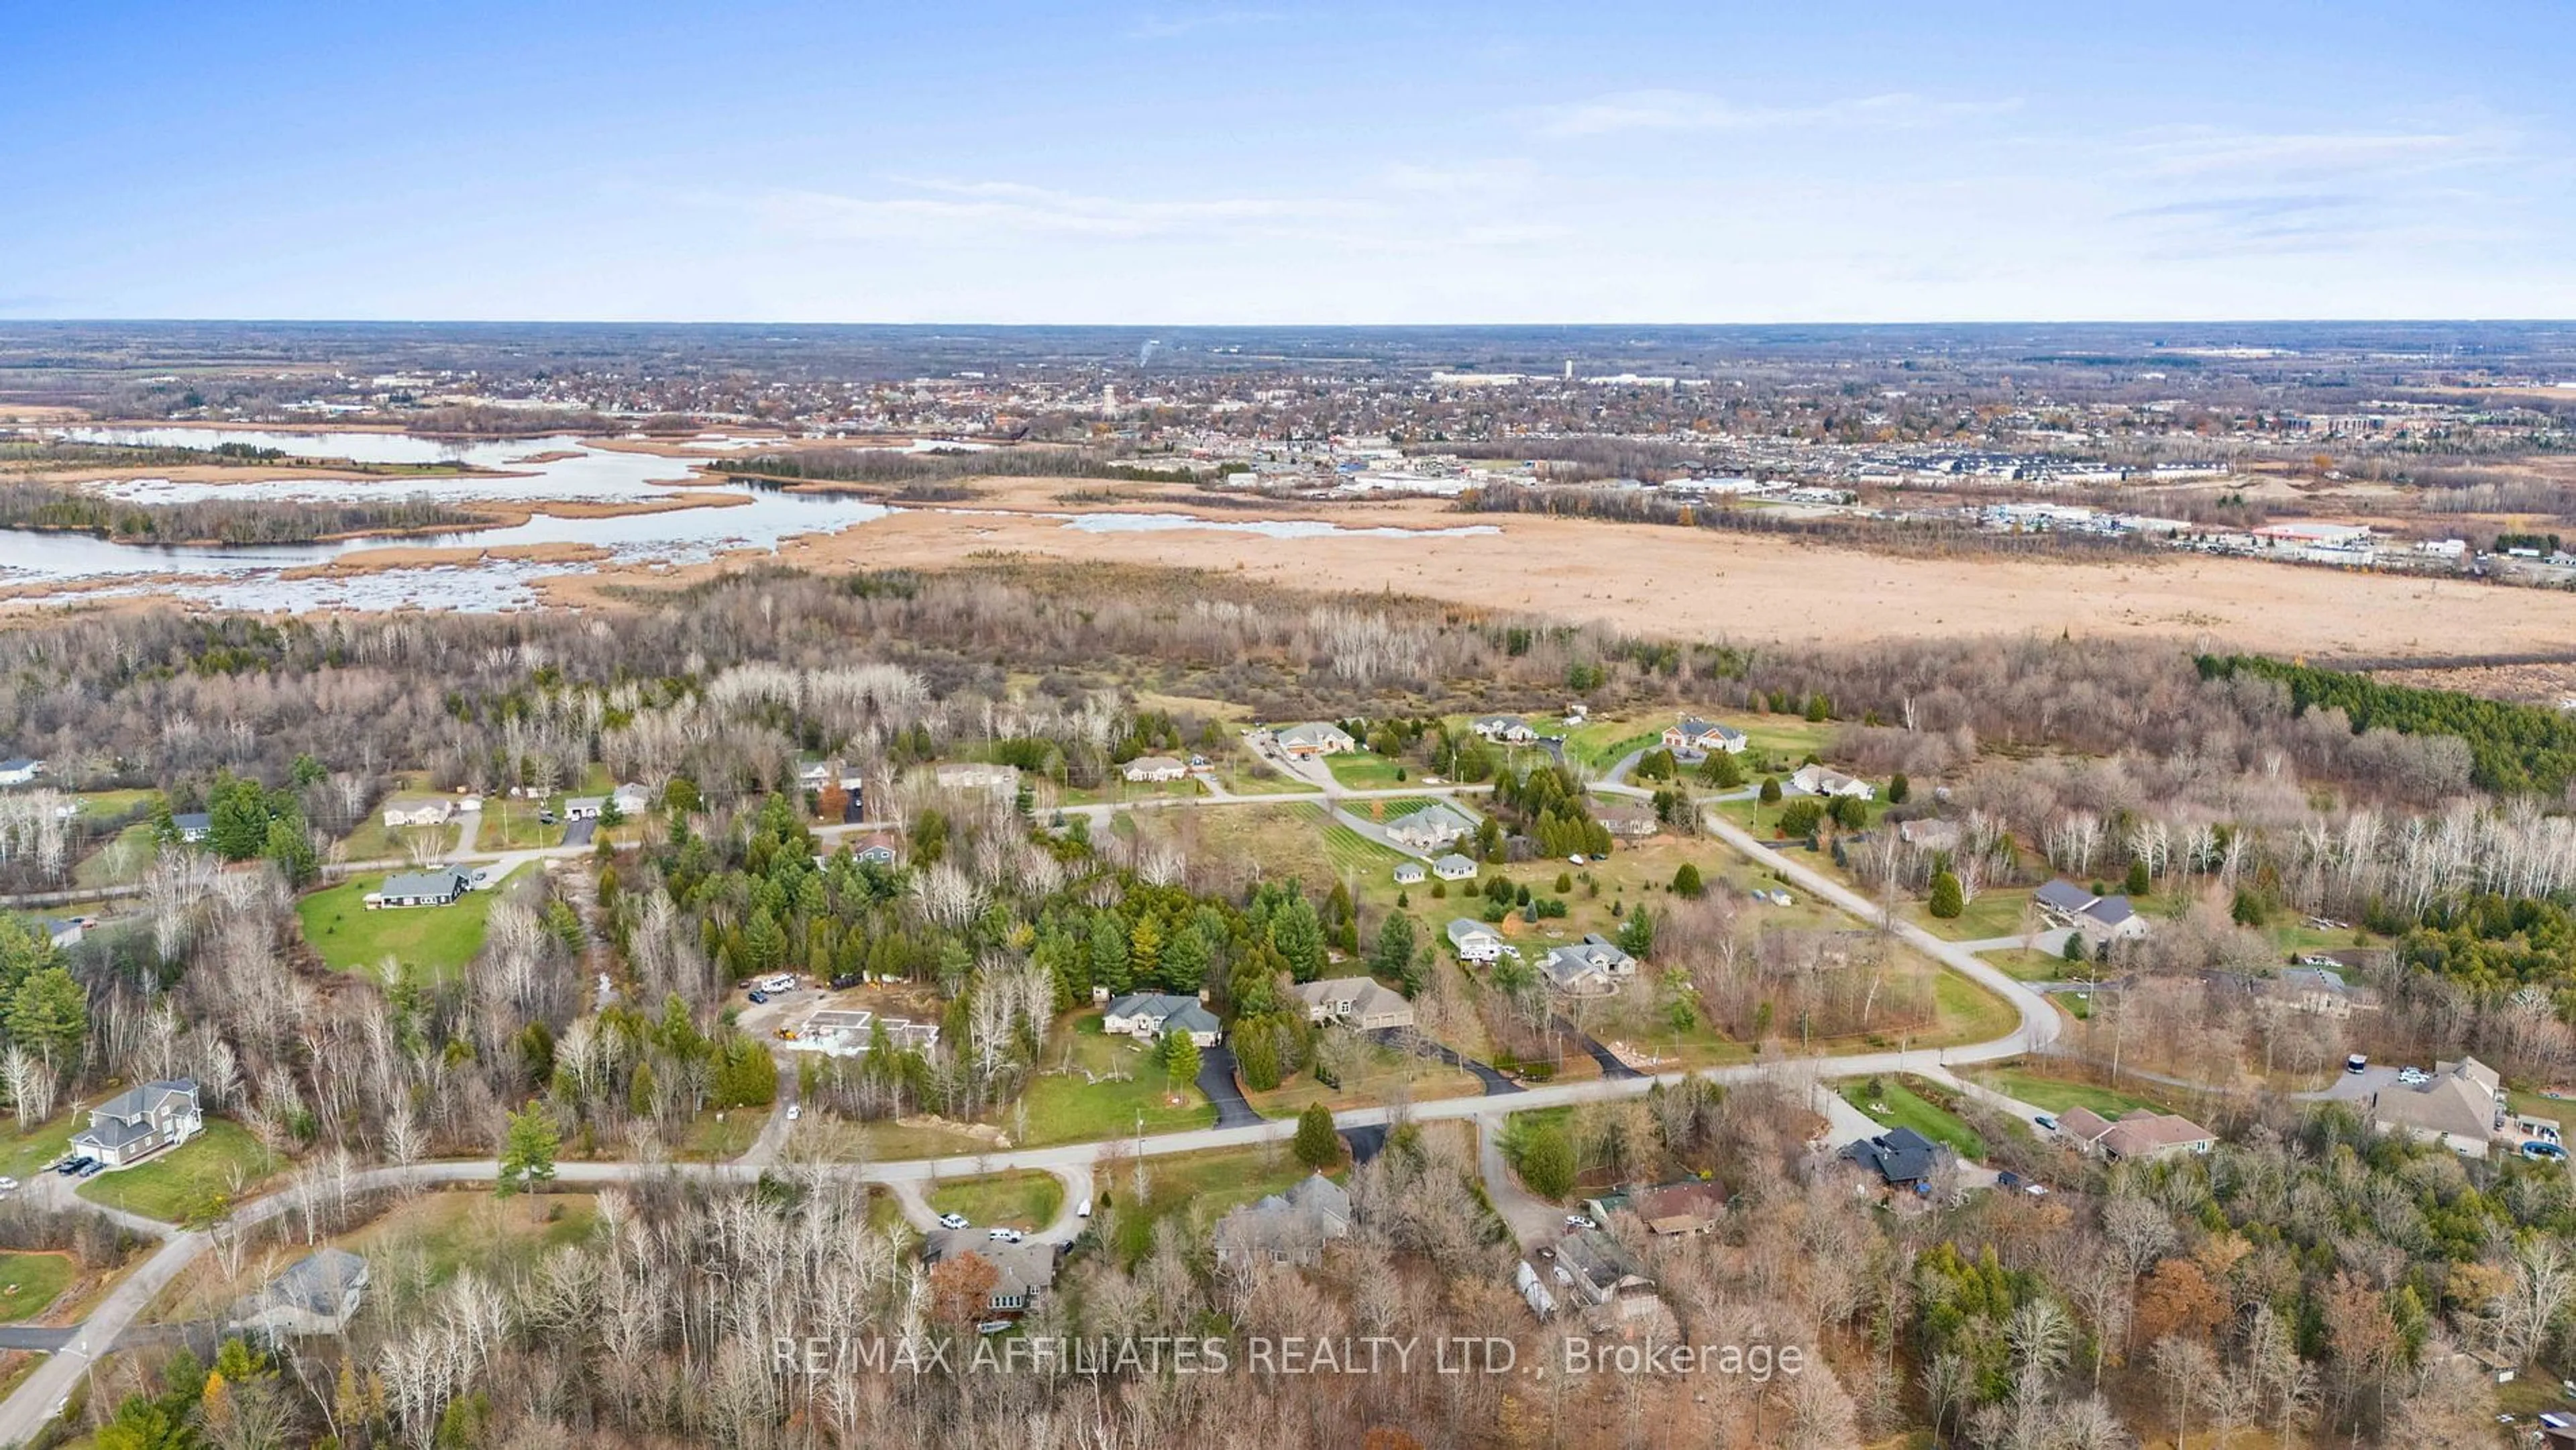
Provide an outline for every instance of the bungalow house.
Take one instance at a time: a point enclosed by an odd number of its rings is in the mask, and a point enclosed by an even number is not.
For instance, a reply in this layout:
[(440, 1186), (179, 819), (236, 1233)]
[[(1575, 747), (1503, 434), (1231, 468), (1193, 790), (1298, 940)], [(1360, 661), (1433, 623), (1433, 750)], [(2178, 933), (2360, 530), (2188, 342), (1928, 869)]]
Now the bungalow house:
[(1476, 718), (1471, 724), (1471, 729), (1479, 736), (1491, 742), (1515, 744), (1533, 743), (1537, 737), (1536, 731), (1520, 717), (1494, 715)]
[(1791, 775), (1789, 783), (1796, 790), (1812, 795), (1830, 797), (1850, 797), (1863, 800), (1875, 798), (1875, 786), (1868, 782), (1816, 764), (1801, 767)]
[(2303, 966), (2282, 971), (2271, 985), (2271, 994), (2297, 1012), (2337, 1019), (2348, 1019), (2355, 1011), (2375, 1011), (2380, 1005), (2374, 988), (2350, 984), (2337, 966)]
[(180, 841), (192, 844), (205, 841), (211, 833), (211, 814), (206, 812), (174, 814), (171, 819), (173, 827)]
[(81, 918), (40, 918), (29, 918), (35, 930), (46, 938), (51, 945), (58, 949), (67, 949), (78, 944), (84, 937), (87, 923)]
[(1743, 732), (1731, 727), (1693, 717), (1685, 717), (1662, 733), (1663, 747), (1677, 755), (1704, 755), (1710, 752), (1740, 753), (1746, 749), (1748, 742)]
[(1037, 1237), (1015, 1243), (992, 1239), (980, 1230), (938, 1230), (929, 1235), (924, 1248), (924, 1260), (935, 1265), (953, 1258), (971, 1257), (983, 1260), (996, 1272), (983, 1309), (988, 1313), (1018, 1315), (1033, 1309), (1052, 1289), (1056, 1272), (1057, 1246)]
[(448, 906), (460, 899), (471, 887), (471, 877), (464, 871), (450, 867), (423, 872), (405, 873), (388, 877), (376, 891), (365, 895), (362, 902), (368, 909)]
[(1949, 1150), (1910, 1128), (1900, 1127), (1874, 1138), (1855, 1142), (1844, 1150), (1842, 1156), (1878, 1178), (1884, 1187), (1910, 1191), (1930, 1181)]
[(1358, 1030), (1379, 1030), (1414, 1026), (1414, 1007), (1406, 998), (1369, 977), (1361, 976), (1320, 980), (1294, 986), (1291, 994), (1304, 1005), (1311, 1023), (1338, 1022)]
[(1223, 1035), (1220, 1022), (1197, 997), (1188, 995), (1132, 993), (1111, 1001), (1104, 1012), (1103, 1029), (1107, 1033), (1126, 1035), (1149, 1041), (1160, 1039), (1171, 1029), (1187, 1032), (1194, 1042), (1203, 1047), (1213, 1045)]
[(620, 784), (612, 793), (610, 799), (622, 817), (633, 818), (646, 814), (650, 807), (651, 793), (640, 783)]
[(1317, 1172), (1287, 1190), (1231, 1211), (1218, 1221), (1214, 1233), (1215, 1255), (1218, 1263), (1236, 1262), (1311, 1265), (1319, 1260), (1326, 1244), (1349, 1235), (1353, 1206), (1345, 1189)]
[(453, 807), (446, 798), (425, 796), (397, 796), (386, 801), (381, 813), (385, 828), (433, 827), (445, 824), (453, 815)]
[(2217, 1142), (2213, 1132), (2178, 1114), (2161, 1114), (2141, 1107), (2110, 1121), (2086, 1108), (2075, 1107), (2058, 1116), (2058, 1133), (2088, 1152), (2094, 1152), (2111, 1161), (2154, 1161), (2186, 1154), (2207, 1154)]
[(1454, 807), (1436, 802), (1391, 821), (1385, 828), (1386, 835), (1398, 845), (1417, 852), (1428, 852), (1445, 848), (1475, 830), (1476, 822)]
[(92, 1157), (111, 1169), (126, 1167), (165, 1148), (176, 1146), (197, 1135), (203, 1128), (198, 1085), (190, 1078), (147, 1082), (90, 1109), (90, 1126), (70, 1139), (72, 1152)]
[(1472, 879), (1478, 875), (1479, 868), (1474, 860), (1462, 854), (1452, 852), (1441, 856), (1432, 861), (1431, 873), (1443, 881), (1452, 881)]
[(2124, 895), (2098, 896), (2081, 886), (2061, 878), (2046, 883), (2034, 892), (2033, 902), (2045, 917), (2061, 926), (2073, 928), (2097, 947), (2115, 941), (2139, 939), (2147, 934), (2147, 924)]
[(327, 1246), (295, 1262), (257, 1293), (236, 1302), (229, 1328), (236, 1332), (264, 1334), (270, 1337), (341, 1335), (361, 1304), (370, 1278), (369, 1263), (358, 1254)]
[(1400, 885), (1421, 884), (1426, 878), (1426, 869), (1422, 863), (1415, 861), (1405, 861), (1396, 866), (1393, 873), (1394, 881)]
[(2471, 1057), (2455, 1062), (2439, 1062), (2429, 1082), (2413, 1085), (2393, 1084), (2370, 1095), (2366, 1117), (2379, 1131), (2403, 1133), (2436, 1141), (2467, 1157), (2485, 1158), (2494, 1133), (2497, 1103), (2502, 1089), (2497, 1072)]
[(1648, 1187), (1636, 1187), (1587, 1201), (1595, 1221), (1605, 1221), (1614, 1212), (1634, 1213), (1651, 1233), (1659, 1237), (1682, 1237), (1713, 1231), (1722, 1218), (1729, 1199), (1724, 1189), (1717, 1184), (1696, 1179), (1686, 1179)]
[(1300, 757), (1314, 757), (1353, 752), (1359, 745), (1348, 732), (1329, 722), (1307, 722), (1279, 729), (1275, 736), (1279, 748), (1288, 755)]
[(853, 843), (850, 848), (858, 863), (894, 867), (898, 861), (898, 848), (894, 836), (883, 834), (875, 834)]
[(1654, 1285), (1624, 1246), (1599, 1229), (1579, 1229), (1557, 1242), (1558, 1277), (1587, 1304), (1610, 1310), (1616, 1318), (1633, 1318), (1650, 1314), (1660, 1305)]
[(1183, 780), (1189, 774), (1185, 763), (1178, 759), (1165, 756), (1142, 756), (1128, 762), (1122, 769), (1123, 777), (1130, 782), (1168, 783)]
[(29, 784), (46, 772), (46, 762), (40, 759), (24, 757), (17, 757), (0, 761), (0, 786), (13, 786)]
[(1591, 802), (1591, 814), (1596, 821), (1615, 838), (1640, 838), (1654, 835), (1662, 824), (1651, 805), (1631, 799), (1597, 799)]
[(941, 788), (957, 790), (1016, 791), (1018, 784), (1018, 768), (1010, 765), (979, 762), (949, 762), (934, 767), (934, 779)]
[(1541, 968), (1555, 990), (1568, 995), (1604, 995), (1617, 990), (1620, 983), (1634, 976), (1637, 961), (1598, 933), (1587, 934), (1579, 943), (1551, 949)]
[(609, 800), (607, 796), (566, 797), (563, 809), (563, 819), (568, 822), (599, 819), (604, 813)]
[(1492, 963), (1509, 949), (1501, 936), (1491, 928), (1480, 922), (1464, 917), (1452, 920), (1445, 929), (1448, 939), (1463, 961), (1471, 963)]
[(1955, 852), (1962, 842), (1962, 831), (1957, 822), (1936, 818), (1924, 818), (1899, 822), (1896, 828), (1899, 840), (1906, 845), (1927, 852)]

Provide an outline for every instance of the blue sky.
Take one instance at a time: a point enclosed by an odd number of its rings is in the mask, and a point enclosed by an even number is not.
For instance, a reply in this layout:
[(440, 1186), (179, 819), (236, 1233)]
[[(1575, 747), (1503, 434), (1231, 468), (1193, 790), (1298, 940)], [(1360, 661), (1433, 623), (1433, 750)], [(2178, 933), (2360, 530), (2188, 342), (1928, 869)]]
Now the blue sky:
[(591, 4), (281, 5), (12, 5), (0, 49), (0, 317), (262, 317), (1178, 323), (1667, 322), (2336, 317), (2571, 317), (2576, 296), (2576, 8), (2552, 3), (2031, 5), (1211, 4)]

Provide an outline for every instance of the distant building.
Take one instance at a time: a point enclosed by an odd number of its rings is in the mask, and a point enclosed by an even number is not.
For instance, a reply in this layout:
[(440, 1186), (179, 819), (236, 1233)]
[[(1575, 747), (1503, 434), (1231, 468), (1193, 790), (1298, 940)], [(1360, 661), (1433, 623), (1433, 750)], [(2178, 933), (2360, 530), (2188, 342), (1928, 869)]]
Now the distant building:
[(1344, 1188), (1316, 1172), (1284, 1192), (1231, 1211), (1218, 1221), (1213, 1236), (1217, 1261), (1312, 1265), (1319, 1260), (1326, 1245), (1349, 1234), (1353, 1207)]
[(631, 819), (645, 814), (650, 809), (651, 795), (643, 785), (636, 783), (626, 783), (618, 786), (609, 798), (621, 816)]
[(1141, 783), (1157, 783), (1178, 782), (1189, 774), (1186, 765), (1179, 759), (1163, 756), (1143, 756), (1130, 761), (1121, 770), (1126, 781)]
[(1328, 979), (1292, 986), (1291, 993), (1305, 1008), (1311, 1023), (1338, 1022), (1360, 1030), (1378, 1030), (1414, 1026), (1415, 1018), (1413, 1004), (1397, 992), (1366, 976)]
[(472, 887), (469, 873), (453, 868), (443, 868), (432, 871), (400, 874), (388, 877), (375, 892), (368, 893), (362, 900), (367, 909), (448, 906), (462, 898)]
[(1419, 852), (1429, 852), (1447, 847), (1476, 829), (1476, 822), (1460, 810), (1436, 801), (1386, 824), (1385, 831), (1390, 840), (1403, 847)]
[(1427, 870), (1422, 863), (1415, 861), (1405, 861), (1394, 867), (1393, 878), (1398, 885), (1418, 884), (1426, 880)]
[(2376, 990), (2349, 983), (2338, 967), (2304, 966), (2283, 970), (2271, 985), (2272, 994), (2295, 1011), (2342, 1020), (2359, 1011), (2376, 1011), (2380, 1004)]
[(2072, 1142), (2111, 1161), (2154, 1161), (2171, 1157), (2211, 1152), (2217, 1142), (2213, 1132), (2178, 1114), (2158, 1114), (2150, 1109), (2139, 1108), (2110, 1121), (2084, 1107), (2075, 1107), (2058, 1116), (2058, 1133)]
[(87, 923), (79, 918), (39, 918), (30, 918), (32, 926), (57, 949), (67, 949), (78, 944), (84, 937)]
[(610, 797), (605, 796), (566, 797), (563, 809), (563, 819), (568, 822), (590, 820), (598, 820), (604, 813)]
[(1212, 1045), (1222, 1036), (1221, 1023), (1195, 995), (1131, 993), (1111, 1001), (1104, 1012), (1103, 1031), (1113, 1034), (1126, 1035), (1149, 1041), (1161, 1039), (1170, 1029), (1184, 1031), (1201, 1047)]
[(1621, 984), (1636, 974), (1636, 960), (1607, 939), (1596, 933), (1586, 935), (1579, 943), (1551, 949), (1541, 967), (1551, 986), (1560, 993), (1576, 996), (1603, 995), (1616, 991)]
[(995, 1280), (983, 1309), (988, 1313), (1018, 1315), (1033, 1309), (1052, 1289), (1056, 1274), (1057, 1246), (1035, 1236), (1016, 1243), (990, 1239), (983, 1230), (941, 1230), (933, 1231), (925, 1240), (924, 1261), (935, 1265), (956, 1258), (971, 1257), (983, 1260), (995, 1270)]
[(1016, 791), (1020, 772), (1012, 765), (980, 762), (950, 762), (936, 766), (933, 773), (936, 783), (942, 788), (960, 790)]
[(229, 1328), (237, 1332), (266, 1335), (271, 1337), (341, 1335), (361, 1305), (371, 1275), (365, 1258), (340, 1248), (325, 1247), (293, 1263), (259, 1292), (236, 1302)]
[(1431, 867), (1432, 874), (1444, 881), (1471, 880), (1479, 874), (1477, 862), (1465, 855), (1453, 852), (1436, 858)]
[(1561, 1239), (1556, 1245), (1559, 1277), (1585, 1303), (1608, 1310), (1619, 1319), (1650, 1315), (1660, 1304), (1654, 1283), (1618, 1241), (1599, 1229), (1579, 1229)]
[(1946, 1146), (1935, 1143), (1911, 1128), (1899, 1127), (1879, 1136), (1848, 1145), (1842, 1156), (1876, 1177), (1883, 1186), (1910, 1191), (1930, 1181), (1951, 1152)]
[(1937, 818), (1925, 818), (1898, 822), (1897, 831), (1900, 841), (1919, 850), (1930, 851), (1956, 851), (1962, 842), (1962, 830), (1956, 822)]
[(1288, 755), (1303, 757), (1325, 756), (1356, 751), (1357, 743), (1349, 733), (1329, 722), (1308, 722), (1286, 727), (1276, 732), (1276, 739), (1280, 749)]
[(399, 796), (388, 799), (382, 809), (382, 820), (386, 828), (433, 827), (446, 823), (455, 811), (453, 805), (445, 797), (425, 796)]
[(2099, 896), (2073, 882), (2060, 878), (2046, 883), (2034, 892), (2033, 902), (2042, 914), (2059, 926), (2072, 928), (2098, 947), (2114, 941), (2139, 939), (2147, 934), (2147, 921), (2136, 913), (2126, 896)]
[(90, 1127), (72, 1136), (72, 1151), (94, 1158), (111, 1169), (125, 1167), (195, 1137), (203, 1128), (198, 1085), (190, 1078), (148, 1082), (103, 1102), (90, 1110)]
[(1449, 923), (1446, 929), (1447, 938), (1463, 960), (1472, 963), (1490, 963), (1496, 961), (1508, 948), (1502, 936), (1486, 924), (1467, 918), (1458, 918)]
[(211, 833), (211, 813), (197, 812), (176, 814), (171, 817), (173, 828), (181, 842), (194, 844), (205, 841)]
[(1685, 717), (1662, 733), (1663, 747), (1677, 755), (1704, 755), (1711, 752), (1740, 753), (1747, 748), (1748, 740), (1742, 731), (1725, 725), (1691, 717)]
[(2367, 1116), (2373, 1127), (2383, 1132), (2401, 1133), (2438, 1142), (2467, 1157), (2486, 1158), (2496, 1127), (2497, 1110), (2502, 1091), (2498, 1073), (2471, 1057), (2454, 1062), (2438, 1062), (2430, 1080), (2416, 1085), (2394, 1084), (2370, 1095)]
[(24, 785), (32, 782), (44, 774), (46, 770), (46, 762), (41, 759), (25, 757), (15, 757), (0, 761), (0, 787)]
[(1812, 795), (1828, 797), (1849, 797), (1864, 800), (1875, 798), (1875, 786), (1868, 782), (1816, 764), (1800, 767), (1790, 778), (1789, 784), (1797, 790)]
[(1487, 740), (1499, 743), (1526, 744), (1536, 740), (1537, 732), (1523, 719), (1513, 716), (1494, 715), (1476, 718), (1470, 725), (1474, 733)]

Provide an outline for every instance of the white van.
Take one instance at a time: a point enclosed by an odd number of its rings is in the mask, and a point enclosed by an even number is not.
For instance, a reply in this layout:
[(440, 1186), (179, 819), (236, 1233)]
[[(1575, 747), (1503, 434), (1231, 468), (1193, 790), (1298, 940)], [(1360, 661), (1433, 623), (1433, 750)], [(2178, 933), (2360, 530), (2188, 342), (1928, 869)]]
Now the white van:
[(2346, 1064), (2346, 1072), (2353, 1074), (2359, 1074), (2364, 1072), (2369, 1064), (2366, 1054), (2355, 1053), (2348, 1056)]
[(1077, 1206), (1076, 1213), (1078, 1218), (1087, 1218), (1091, 1216), (1092, 1202), (1090, 1198), (1086, 1197)]

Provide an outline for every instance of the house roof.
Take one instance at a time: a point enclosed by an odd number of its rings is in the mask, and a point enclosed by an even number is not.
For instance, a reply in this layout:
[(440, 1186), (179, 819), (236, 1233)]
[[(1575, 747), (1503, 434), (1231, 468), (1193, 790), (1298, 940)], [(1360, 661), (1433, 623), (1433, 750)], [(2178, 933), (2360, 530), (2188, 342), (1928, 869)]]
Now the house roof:
[(1390, 833), (1401, 829), (1415, 832), (1461, 834), (1474, 829), (1475, 823), (1461, 812), (1447, 805), (1435, 802), (1398, 818), (1386, 825)]
[(1194, 995), (1130, 993), (1109, 1003), (1105, 1015), (1133, 1018), (1141, 1016), (1158, 1018), (1167, 1030), (1175, 1028), (1192, 1032), (1212, 1032), (1220, 1029), (1220, 1022)]
[(1152, 755), (1137, 757), (1127, 762), (1124, 769), (1136, 773), (1151, 773), (1186, 769), (1183, 762), (1174, 757)]
[(211, 816), (209, 812), (176, 813), (171, 817), (174, 827), (181, 830), (204, 830), (211, 828)]
[(1425, 874), (1425, 868), (1420, 862), (1408, 861), (1398, 864), (1394, 869), (1394, 877), (1400, 881), (1419, 881)]
[(1560, 1239), (1556, 1246), (1560, 1263), (1595, 1291), (1595, 1295), (1605, 1297), (1623, 1285), (1651, 1286), (1625, 1248), (1607, 1234), (1597, 1229), (1581, 1229)]
[(1350, 734), (1331, 722), (1305, 722), (1284, 728), (1277, 732), (1277, 737), (1282, 743), (1305, 744), (1319, 744), (1329, 742), (1351, 742)]
[(1438, 857), (1433, 863), (1433, 869), (1442, 873), (1471, 875), (1476, 874), (1476, 863), (1470, 858), (1462, 854), (1451, 852)]
[(1018, 1297), (1053, 1286), (1056, 1266), (1056, 1246), (1034, 1236), (1016, 1244), (992, 1239), (983, 1230), (937, 1230), (927, 1237), (924, 1256), (931, 1264), (962, 1256), (979, 1257), (996, 1269), (996, 1280), (991, 1293), (999, 1296)]
[(1453, 945), (1462, 946), (1479, 939), (1487, 939), (1500, 942), (1500, 934), (1485, 924), (1470, 918), (1461, 917), (1452, 920), (1446, 928), (1446, 934)]
[(1402, 995), (1369, 977), (1356, 976), (1320, 980), (1292, 987), (1292, 993), (1305, 1007), (1334, 1009), (1342, 1002), (1349, 1001), (1351, 1016), (1367, 1016), (1384, 1011), (1409, 1010), (1409, 1004)]
[(2043, 907), (2071, 914), (2083, 912), (2097, 900), (2093, 893), (2071, 881), (2060, 878), (2046, 883), (2034, 892), (2034, 902)]
[(2103, 1135), (2100, 1141), (2107, 1152), (2124, 1159), (2164, 1149), (2209, 1141), (2215, 1137), (2209, 1130), (2178, 1114), (2159, 1114), (2147, 1109), (2138, 1109), (2126, 1114)]
[(334, 1247), (326, 1247), (297, 1261), (272, 1280), (261, 1296), (267, 1306), (302, 1309), (318, 1315), (340, 1314), (352, 1289), (363, 1289), (369, 1278), (368, 1262), (357, 1254)]
[(2481, 1142), (2491, 1136), (2493, 1115), (2492, 1094), (2481, 1090), (2473, 1080), (2446, 1072), (2437, 1074), (2430, 1083), (2414, 1087), (2394, 1086), (2377, 1091), (2371, 1098), (2371, 1117), (2376, 1123), (2430, 1131)]
[(2135, 913), (2128, 898), (2122, 894), (2099, 898), (2083, 909), (2083, 914), (2107, 926), (2117, 926), (2133, 917)]
[(184, 1096), (194, 1099), (199, 1087), (190, 1077), (169, 1080), (158, 1080), (141, 1084), (95, 1106), (91, 1111), (94, 1118), (101, 1115), (119, 1118), (146, 1117), (171, 1096)]
[(41, 760), (24, 757), (16, 757), (0, 761), (0, 771), (13, 773), (31, 770), (43, 763)]
[(1844, 1151), (1846, 1156), (1881, 1175), (1884, 1182), (1893, 1185), (1909, 1184), (1929, 1178), (1938, 1163), (1939, 1147), (1911, 1128), (1898, 1127), (1876, 1138), (1854, 1143)]
[(1713, 1183), (1690, 1180), (1643, 1189), (1629, 1196), (1626, 1206), (1643, 1220), (1651, 1231), (1661, 1234), (1692, 1232), (1714, 1221), (1724, 1210), (1729, 1199), (1724, 1189)]
[(455, 870), (405, 873), (386, 878), (376, 894), (386, 897), (415, 897), (460, 894), (467, 889), (470, 879), (464, 872)]

